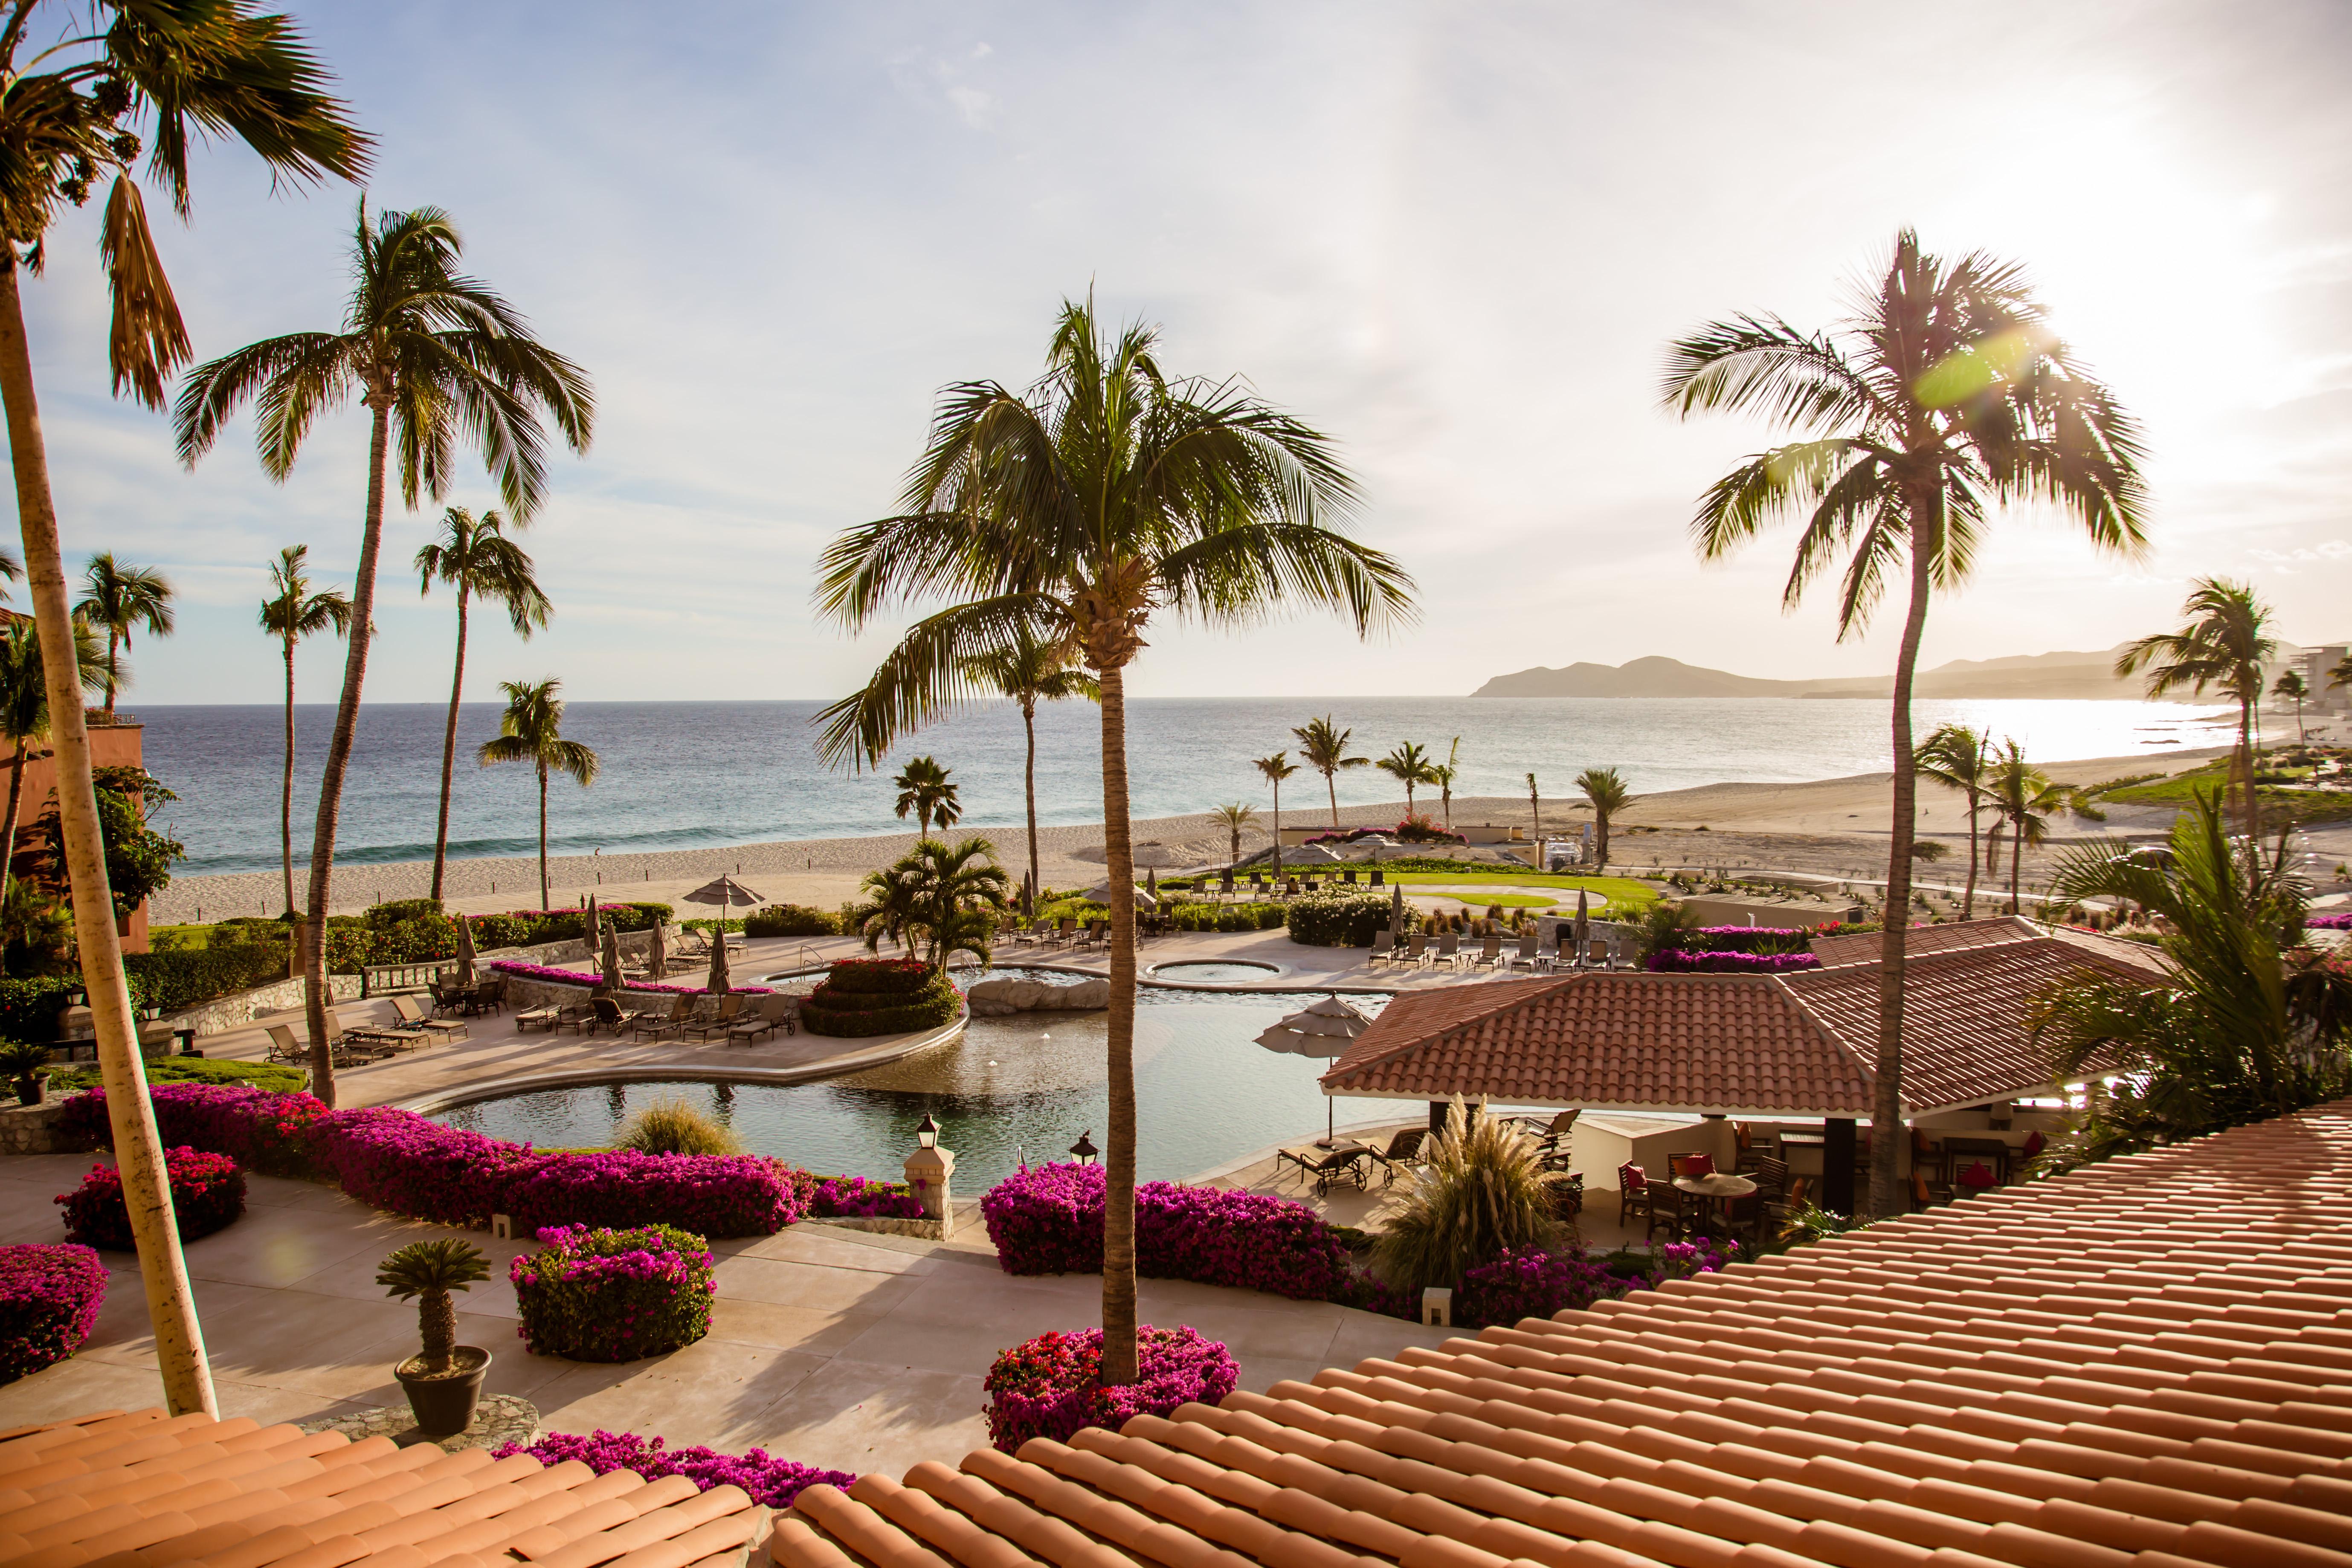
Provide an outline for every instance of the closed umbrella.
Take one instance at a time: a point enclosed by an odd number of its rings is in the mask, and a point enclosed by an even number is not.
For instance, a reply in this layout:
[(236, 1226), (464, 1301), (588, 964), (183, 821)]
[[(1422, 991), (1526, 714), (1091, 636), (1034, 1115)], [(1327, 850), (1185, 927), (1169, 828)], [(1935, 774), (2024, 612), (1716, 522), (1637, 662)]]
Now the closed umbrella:
[(477, 954), (470, 931), (470, 921), (461, 915), (457, 920), (457, 984), (462, 987), (469, 987), (475, 984)]
[(1585, 889), (1580, 889), (1573, 927), (1576, 955), (1576, 961), (1580, 966), (1584, 963), (1589, 949), (1589, 921), (1588, 897)]
[[(1273, 1051), (1327, 1060), (1342, 1056), (1349, 1043), (1370, 1027), (1370, 1020), (1333, 995), (1283, 1018), (1255, 1037), (1259, 1046)], [(1327, 1138), (1318, 1145), (1327, 1148), (1334, 1142), (1335, 1109), (1327, 1094)]]
[(1390, 929), (1393, 938), (1402, 938), (1404, 934), (1405, 920), (1402, 884), (1392, 885), (1391, 893), (1391, 916)]
[[(1087, 900), (1108, 905), (1113, 887), (1107, 881), (1087, 889), (1083, 896)], [(1139, 907), (1156, 907), (1159, 901), (1156, 894), (1138, 886), (1134, 890), (1135, 901)]]
[(1156, 878), (1156, 868), (1148, 868), (1144, 891), (1147, 898), (1155, 905), (1158, 900), (1158, 892)]
[(650, 931), (647, 960), (649, 978), (657, 983), (667, 975), (667, 945), (666, 924), (657, 915)]
[(712, 994), (727, 994), (731, 989), (731, 982), (729, 971), (725, 934), (722, 929), (711, 944), (711, 959), (706, 990)]
[(601, 948), (599, 911), (591, 896), (583, 894), (582, 902), (583, 920), (583, 939), (591, 954), (595, 954)]
[(610, 921), (604, 923), (602, 943), (602, 972), (605, 987), (616, 992), (622, 988), (621, 960), (617, 930)]

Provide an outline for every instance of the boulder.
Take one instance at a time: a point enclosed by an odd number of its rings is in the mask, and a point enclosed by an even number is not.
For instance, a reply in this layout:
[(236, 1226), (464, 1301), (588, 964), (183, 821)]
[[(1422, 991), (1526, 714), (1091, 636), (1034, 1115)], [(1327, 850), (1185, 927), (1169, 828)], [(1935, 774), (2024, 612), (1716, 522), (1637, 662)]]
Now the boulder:
[(993, 1016), (1034, 1010), (1096, 1010), (1108, 1007), (1109, 984), (1108, 977), (1087, 978), (1070, 984), (1055, 984), (1003, 975), (974, 981), (965, 994), (972, 1016)]

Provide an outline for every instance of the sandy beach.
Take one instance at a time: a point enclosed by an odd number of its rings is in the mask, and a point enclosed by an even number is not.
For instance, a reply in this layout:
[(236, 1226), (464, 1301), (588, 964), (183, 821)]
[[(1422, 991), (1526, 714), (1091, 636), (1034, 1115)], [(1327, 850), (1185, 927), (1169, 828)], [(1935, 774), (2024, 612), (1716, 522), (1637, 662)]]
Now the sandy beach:
[[(1652, 866), (1766, 867), (1864, 878), (1882, 876), (1892, 774), (1879, 773), (1792, 784), (1721, 784), (1641, 797), (1616, 823), (1612, 868), (1637, 873)], [(715, 912), (679, 903), (684, 893), (726, 873), (762, 899), (832, 909), (852, 897), (865, 874), (910, 848), (915, 833), (771, 842), (713, 848), (554, 858), (549, 866), (551, 904), (576, 904), (584, 891), (613, 900), (651, 900), (679, 904), (684, 913)], [(278, 913), (284, 900), (279, 873), (255, 872), (178, 879), (152, 902), (151, 924)], [(537, 864), (531, 858), (456, 859), (446, 865), (444, 893), (451, 909), (477, 914), (538, 906)], [(1136, 821), (1137, 864), (1166, 869), (1223, 862), (1230, 847), (1223, 826), (1205, 813)], [(355, 912), (377, 902), (425, 896), (430, 891), (430, 861), (339, 865), (335, 876), (334, 912)], [(1041, 870), (1047, 886), (1068, 888), (1099, 881), (1103, 868), (1101, 826), (1084, 823), (1039, 828)], [(2048, 764), (2046, 771), (2060, 784), (2086, 784), (2134, 773), (2179, 770), (2222, 753), (2209, 747)], [(1964, 844), (1968, 830), (1966, 806), (1951, 791), (1921, 790), (1920, 832)], [(1454, 823), (1532, 826), (1534, 815), (1526, 797), (1456, 797)], [(2161, 813), (2111, 811), (2109, 823), (2061, 826), (2053, 844), (2087, 833), (2161, 831)], [(1349, 826), (1393, 823), (1404, 809), (1401, 800), (1341, 806), (1339, 820)], [(1025, 860), (1024, 832), (1016, 826), (970, 829), (992, 838), (1009, 866)], [(1542, 802), (1543, 826), (1554, 831), (1590, 821), (1590, 813), (1565, 799)], [(1288, 825), (1329, 822), (1328, 808), (1313, 802), (1283, 814)], [(1242, 836), (1244, 854), (1268, 841), (1262, 828)], [(1436, 800), (1423, 793), (1415, 804), (1435, 813)]]

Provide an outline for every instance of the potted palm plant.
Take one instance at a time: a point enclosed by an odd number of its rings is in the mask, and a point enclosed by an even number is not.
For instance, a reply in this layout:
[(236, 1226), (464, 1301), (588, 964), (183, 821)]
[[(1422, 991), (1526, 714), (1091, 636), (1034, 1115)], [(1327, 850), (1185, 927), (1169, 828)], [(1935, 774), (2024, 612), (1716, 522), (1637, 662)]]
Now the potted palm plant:
[(27, 1106), (39, 1105), (43, 1100), (47, 1086), (46, 1073), (53, 1053), (50, 1047), (37, 1043), (0, 1039), (0, 1075), (13, 1082), (18, 1103)]
[(430, 1438), (462, 1433), (471, 1424), (491, 1353), (478, 1347), (456, 1345), (456, 1313), (450, 1293), (488, 1278), (488, 1259), (468, 1241), (448, 1238), (410, 1244), (386, 1257), (375, 1279), (395, 1299), (419, 1300), (422, 1352), (398, 1364), (394, 1371), (408, 1397), (418, 1430)]

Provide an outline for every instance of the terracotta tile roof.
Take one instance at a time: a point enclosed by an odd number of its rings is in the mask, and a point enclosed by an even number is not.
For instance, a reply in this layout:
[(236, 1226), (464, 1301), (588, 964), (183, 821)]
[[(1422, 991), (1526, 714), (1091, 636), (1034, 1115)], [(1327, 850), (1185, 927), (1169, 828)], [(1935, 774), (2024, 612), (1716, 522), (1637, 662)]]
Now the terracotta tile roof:
[[(2037, 938), (2044, 934), (2042, 928), (2015, 916), (2000, 916), (1986, 919), (1907, 928), (1905, 938), (1906, 954), (1910, 957)], [(1809, 947), (1825, 967), (1877, 963), (1882, 953), (1883, 932), (1874, 931), (1816, 937), (1810, 941)]]
[(767, 1542), (779, 1568), (2344, 1568), (2352, 1563), (2352, 1229), (2341, 1196), (2352, 1181), (2352, 1102), (2344, 1102), (1835, 1237), (1792, 1253), (1549, 1320), (1532, 1320), (1177, 1412), (961, 1460), (804, 1492)]
[(527, 1560), (548, 1568), (714, 1568), (740, 1563), (768, 1527), (768, 1511), (732, 1485), (699, 1493), (682, 1477), (648, 1483), (629, 1471), (596, 1477), (576, 1460), (548, 1468), (526, 1455), (496, 1461), (482, 1448), (446, 1454), (427, 1444), (402, 1449), (382, 1436), (354, 1443), (341, 1435), (152, 1410), (106, 1412), (0, 1434), (0, 1561), (14, 1568), (165, 1568), (179, 1563), (196, 1568), (338, 1568), (364, 1560), (385, 1568), (491, 1568)]
[(1321, 1081), (1328, 1093), (1440, 1100), (1458, 1091), (1510, 1103), (1606, 1109), (1696, 1110), (1754, 1115), (1850, 1116), (1868, 1110), (1870, 1090), (1860, 1063), (1786, 992), (1768, 978), (1599, 972), (1546, 980), (1467, 984), (1401, 997), (1357, 1040)]

